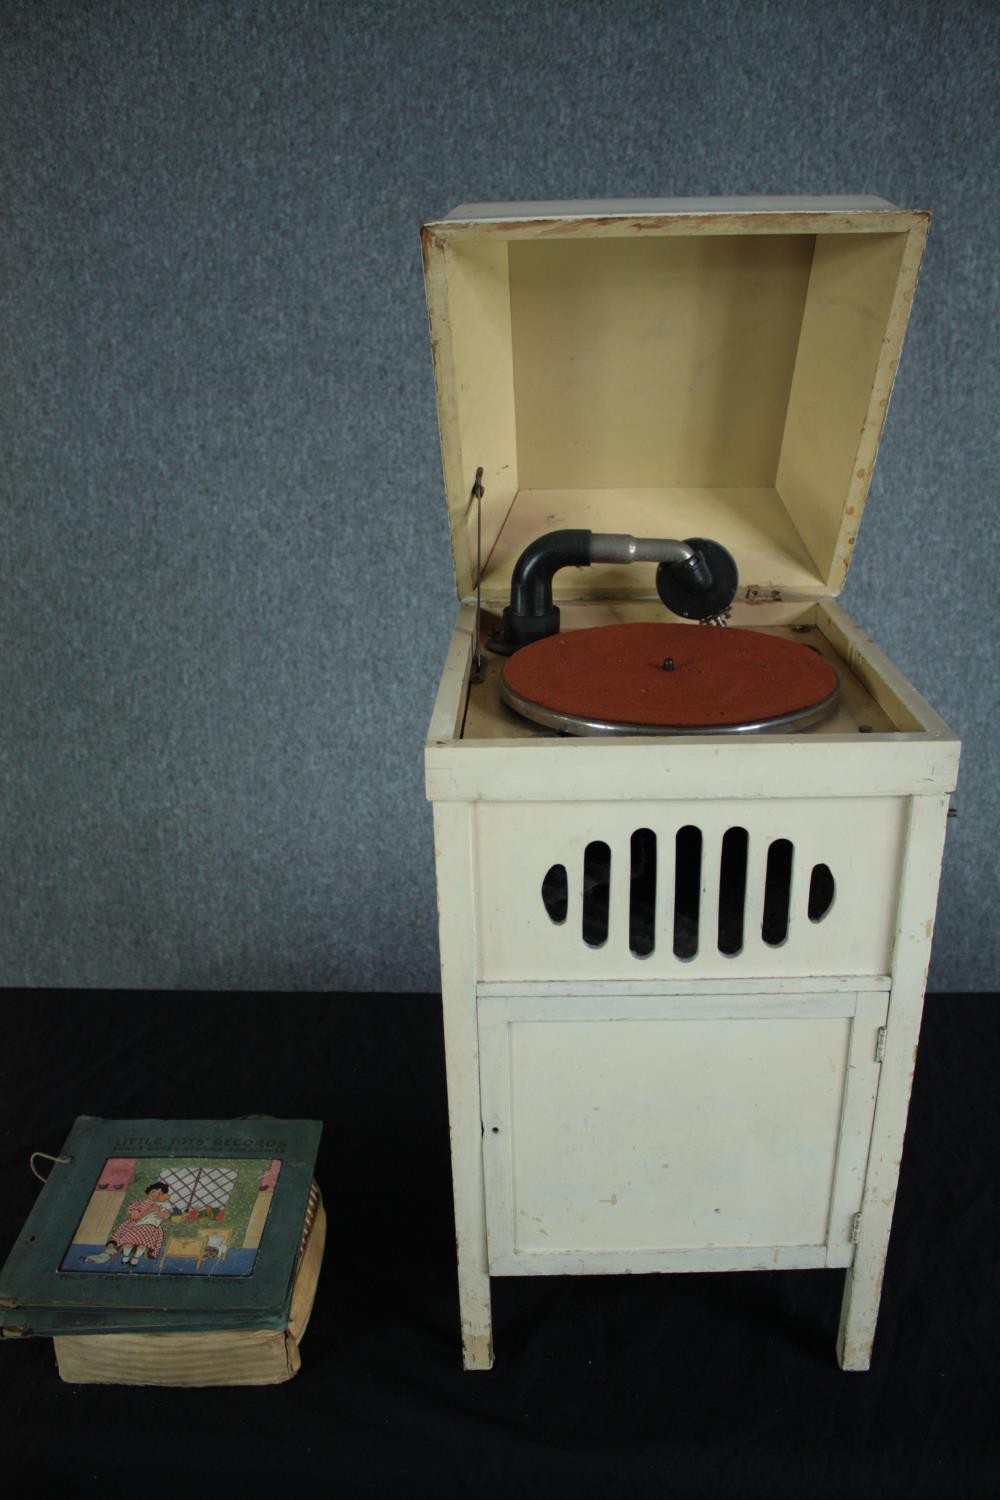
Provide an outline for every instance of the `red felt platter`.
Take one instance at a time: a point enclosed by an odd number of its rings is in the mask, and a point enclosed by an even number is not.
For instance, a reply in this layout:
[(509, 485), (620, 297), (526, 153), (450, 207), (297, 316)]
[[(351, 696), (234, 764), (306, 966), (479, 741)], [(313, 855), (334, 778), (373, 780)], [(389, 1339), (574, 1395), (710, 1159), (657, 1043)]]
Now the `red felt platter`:
[(575, 734), (677, 734), (801, 730), (822, 719), (835, 705), (840, 682), (831, 664), (818, 652), (798, 642), (750, 630), (655, 623), (632, 623), (572, 631), (543, 639), (519, 650), (505, 662), (501, 679), (502, 698), (516, 711), (548, 727)]

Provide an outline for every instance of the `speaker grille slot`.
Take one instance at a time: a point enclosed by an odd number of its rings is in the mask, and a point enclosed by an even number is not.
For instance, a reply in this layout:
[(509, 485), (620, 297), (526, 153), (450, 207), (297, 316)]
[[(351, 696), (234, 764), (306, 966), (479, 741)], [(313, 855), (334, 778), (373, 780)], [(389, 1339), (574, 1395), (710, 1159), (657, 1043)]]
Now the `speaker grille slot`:
[(543, 879), (541, 890), (543, 903), (548, 914), (553, 923), (560, 924), (565, 922), (568, 914), (568, 880), (566, 868), (560, 863), (551, 867)]
[(789, 910), (793, 857), (793, 847), (790, 841), (784, 838), (773, 841), (769, 846), (766, 869), (762, 934), (764, 942), (771, 946), (778, 946), (784, 942), (788, 932)]
[(691, 959), (697, 954), (700, 904), (702, 845), (702, 831), (694, 825), (686, 825), (678, 830), (675, 840), (675, 871), (673, 949), (675, 956), (682, 959)]
[(593, 841), (586, 846), (584, 858), (582, 914), (582, 935), (585, 943), (592, 947), (601, 947), (607, 942), (609, 923), (611, 857), (610, 846), (602, 841)]
[(629, 943), (631, 952), (639, 957), (648, 957), (655, 949), (655, 919), (657, 876), (657, 842), (655, 833), (647, 828), (639, 828), (632, 833), (630, 844), (630, 878)]
[(736, 955), (742, 950), (744, 939), (744, 922), (749, 838), (746, 828), (732, 827), (724, 834), (721, 847), (718, 925), (718, 949), (725, 955)]
[(832, 873), (827, 865), (820, 863), (814, 866), (811, 875), (807, 910), (810, 921), (819, 922), (826, 916), (832, 906), (835, 894), (835, 883)]

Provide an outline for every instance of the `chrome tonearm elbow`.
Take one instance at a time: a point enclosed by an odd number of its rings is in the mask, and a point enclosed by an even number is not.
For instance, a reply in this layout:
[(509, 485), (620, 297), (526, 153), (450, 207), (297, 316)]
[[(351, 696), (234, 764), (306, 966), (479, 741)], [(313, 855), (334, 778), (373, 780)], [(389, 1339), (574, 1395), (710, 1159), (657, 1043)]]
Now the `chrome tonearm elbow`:
[(706, 592), (712, 585), (712, 574), (704, 555), (690, 543), (673, 539), (637, 538), (624, 534), (591, 533), (591, 561), (614, 563), (651, 562), (680, 567), (688, 589), (694, 594)]

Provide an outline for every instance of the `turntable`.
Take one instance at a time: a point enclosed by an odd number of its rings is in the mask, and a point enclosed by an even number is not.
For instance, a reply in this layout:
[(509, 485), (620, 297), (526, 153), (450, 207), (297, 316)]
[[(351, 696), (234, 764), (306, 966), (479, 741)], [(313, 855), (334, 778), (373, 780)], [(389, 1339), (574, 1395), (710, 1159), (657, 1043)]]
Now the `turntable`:
[(869, 1366), (920, 1020), (949, 794), (955, 785), (959, 745), (950, 730), (835, 601), (848, 569), (894, 379), (928, 219), (875, 199), (752, 199), (467, 206), (424, 228), (424, 258), (449, 518), (460, 606), (427, 740), (427, 789), (434, 808), (442, 977), (464, 1358), (468, 1369), (491, 1364), (491, 1276), (813, 1268), (847, 1270), (837, 1355), (846, 1370)]

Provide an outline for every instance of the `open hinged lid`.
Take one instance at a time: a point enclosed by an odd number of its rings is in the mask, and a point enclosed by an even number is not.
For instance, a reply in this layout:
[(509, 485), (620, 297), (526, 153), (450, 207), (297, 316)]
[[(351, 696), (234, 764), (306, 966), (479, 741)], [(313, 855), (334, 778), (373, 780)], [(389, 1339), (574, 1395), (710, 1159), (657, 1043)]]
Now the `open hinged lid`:
[[(844, 584), (885, 418), (926, 235), (928, 216), (873, 198), (748, 198), (467, 205), (423, 229), (424, 262), (449, 517), (459, 597), (476, 588), (476, 506), (471, 494), (478, 467), (483, 469), (482, 546), (484, 599), (503, 600), (519, 552), (540, 533), (564, 527), (656, 537), (705, 536), (721, 541), (737, 558), (741, 587), (805, 598), (839, 593)], [(555, 575), (555, 599), (652, 594), (652, 566), (596, 565)]]

